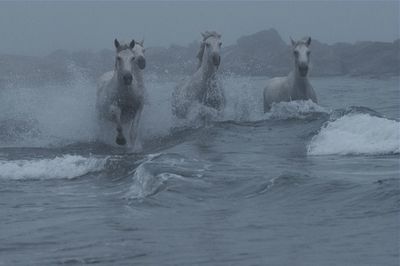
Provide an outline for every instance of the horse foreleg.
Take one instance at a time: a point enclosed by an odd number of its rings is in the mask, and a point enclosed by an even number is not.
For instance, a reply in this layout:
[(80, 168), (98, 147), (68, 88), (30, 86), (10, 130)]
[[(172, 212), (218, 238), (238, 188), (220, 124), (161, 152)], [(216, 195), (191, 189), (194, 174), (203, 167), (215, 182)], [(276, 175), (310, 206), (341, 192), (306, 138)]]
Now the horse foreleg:
[(141, 141), (140, 136), (141, 132), (140, 127), (140, 121), (142, 113), (142, 108), (143, 110), (142, 106), (136, 113), (134, 118), (131, 123), (130, 130), (129, 128), (130, 136), (130, 140), (134, 151), (141, 151), (142, 149)]
[(268, 96), (266, 91), (264, 91), (263, 97), (264, 109), (264, 113), (269, 112), (271, 108), (271, 102)]
[(119, 145), (124, 145), (126, 144), (126, 140), (123, 134), (123, 130), (121, 122), (121, 109), (117, 106), (115, 105), (111, 105), (110, 107), (110, 111), (111, 115), (117, 126), (116, 131), (117, 129), (117, 131), (116, 143)]
[(310, 98), (314, 103), (318, 104), (318, 101), (314, 90), (311, 88), (310, 93)]

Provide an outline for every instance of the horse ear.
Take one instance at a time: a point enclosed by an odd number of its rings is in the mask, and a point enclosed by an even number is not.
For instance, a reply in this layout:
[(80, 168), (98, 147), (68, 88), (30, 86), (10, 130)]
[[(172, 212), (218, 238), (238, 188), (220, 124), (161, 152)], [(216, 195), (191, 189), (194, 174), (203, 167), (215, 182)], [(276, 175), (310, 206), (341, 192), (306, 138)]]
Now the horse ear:
[(295, 46), (296, 44), (296, 43), (292, 38), (291, 36), (290, 38), (292, 46)]
[(116, 46), (117, 50), (120, 46), (120, 44), (118, 40), (116, 38), (114, 41), (115, 48)]
[(138, 43), (143, 47), (144, 43), (144, 38)]
[(129, 47), (131, 48), (129, 49), (133, 49), (135, 45), (135, 40), (132, 40), (130, 43)]
[(206, 36), (206, 34), (202, 32), (201, 31), (201, 35), (203, 38), (203, 40)]
[(309, 46), (311, 43), (311, 37), (308, 37), (306, 41), (306, 45)]

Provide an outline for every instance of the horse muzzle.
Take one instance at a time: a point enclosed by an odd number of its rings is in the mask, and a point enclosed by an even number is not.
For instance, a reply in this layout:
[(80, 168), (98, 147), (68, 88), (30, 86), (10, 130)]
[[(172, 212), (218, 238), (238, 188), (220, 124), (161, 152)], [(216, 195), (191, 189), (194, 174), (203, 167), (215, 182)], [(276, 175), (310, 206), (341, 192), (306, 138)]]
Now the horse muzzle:
[(220, 65), (221, 59), (220, 55), (219, 54), (214, 52), (213, 54), (212, 52), (212, 61), (214, 65), (218, 67)]
[(132, 74), (128, 73), (129, 74), (125, 74), (123, 77), (123, 80), (125, 84), (126, 85), (130, 85), (132, 84), (132, 80), (133, 80)]
[(308, 74), (309, 67), (306, 65), (302, 66), (300, 66), (298, 67), (299, 73), (300, 75), (304, 77), (305, 76)]
[(137, 65), (138, 63), (139, 68), (143, 70), (146, 66), (146, 59), (144, 57), (140, 56), (137, 60)]

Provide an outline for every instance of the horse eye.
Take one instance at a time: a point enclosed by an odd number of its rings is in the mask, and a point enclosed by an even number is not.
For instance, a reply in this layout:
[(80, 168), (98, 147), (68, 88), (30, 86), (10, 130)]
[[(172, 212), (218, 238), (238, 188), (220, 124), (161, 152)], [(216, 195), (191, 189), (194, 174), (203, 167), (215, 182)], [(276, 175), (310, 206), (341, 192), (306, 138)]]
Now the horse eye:
[(123, 59), (121, 57), (117, 57), (117, 60), (120, 61)]
[(295, 52), (294, 50), (294, 55), (298, 56), (299, 54), (300, 53), (296, 50)]
[(219, 44), (220, 48), (222, 46), (222, 42), (220, 42)]
[(210, 43), (206, 43), (206, 46), (209, 47), (210, 47)]

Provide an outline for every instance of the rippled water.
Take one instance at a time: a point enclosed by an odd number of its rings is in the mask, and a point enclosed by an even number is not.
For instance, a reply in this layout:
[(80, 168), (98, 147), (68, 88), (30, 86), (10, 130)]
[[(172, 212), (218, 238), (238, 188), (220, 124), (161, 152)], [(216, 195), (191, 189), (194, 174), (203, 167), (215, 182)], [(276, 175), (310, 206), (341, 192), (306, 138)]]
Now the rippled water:
[(264, 78), (225, 77), (223, 81), (228, 103), (223, 117), (205, 126), (197, 121), (177, 121), (170, 113), (170, 94), (177, 80), (165, 80), (147, 77), (149, 101), (144, 110), (143, 129), (145, 152), (133, 155), (120, 148), (96, 142), (94, 115), (95, 86), (81, 78), (66, 87), (25, 88), (0, 90), (0, 205), (0, 265), (297, 265), (399, 265), (400, 198), (399, 175), (400, 115), (399, 79), (375, 80), (338, 77), (311, 79), (321, 103), (299, 102), (276, 104), (268, 114), (262, 114), (262, 86)]

